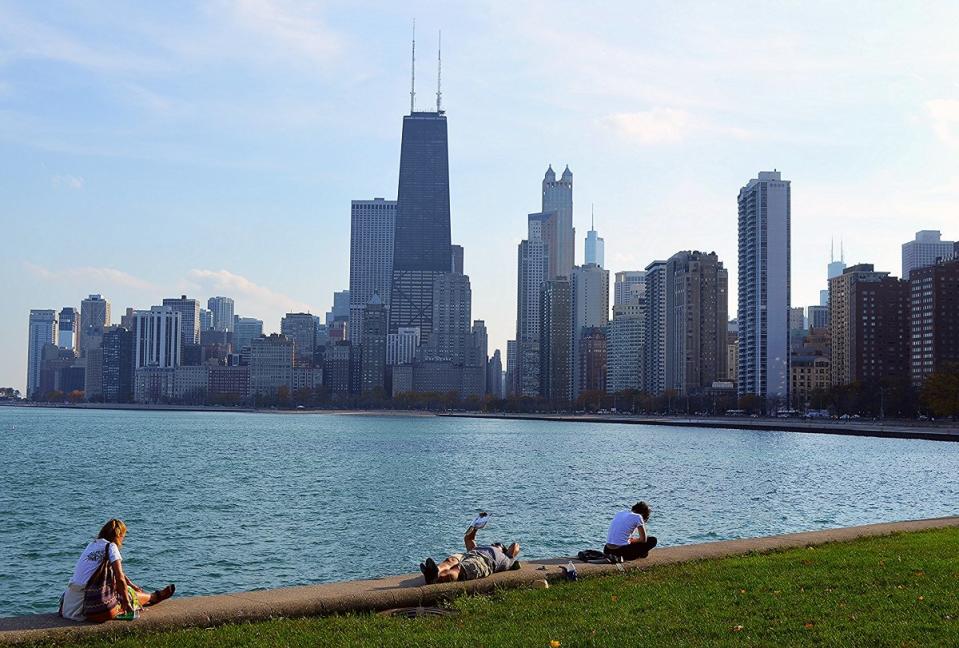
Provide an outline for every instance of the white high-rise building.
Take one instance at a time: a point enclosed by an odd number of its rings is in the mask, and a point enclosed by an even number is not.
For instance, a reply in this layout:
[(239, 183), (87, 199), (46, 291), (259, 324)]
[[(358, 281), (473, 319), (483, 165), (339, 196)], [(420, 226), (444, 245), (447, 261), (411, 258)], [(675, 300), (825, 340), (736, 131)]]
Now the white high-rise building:
[(613, 306), (613, 317), (609, 324), (609, 331), (607, 339), (607, 392), (613, 394), (626, 390), (641, 390), (643, 386), (643, 370), (644, 322), (646, 307), (644, 299)]
[(152, 306), (149, 311), (143, 310), (135, 311), (134, 367), (138, 369), (146, 367), (163, 368), (175, 368), (181, 365), (182, 343), (182, 313), (171, 306)]
[(351, 204), (351, 227), (349, 293), (349, 338), (354, 345), (362, 343), (362, 320), (365, 307), (376, 293), (385, 307), (389, 309), (392, 275), (394, 230), (397, 203), (379, 197), (372, 200), (354, 200)]
[(613, 307), (628, 303), (636, 303), (645, 298), (646, 292), (646, 275), (645, 271), (621, 271), (615, 273), (614, 282), (614, 292)]
[(834, 246), (831, 242), (830, 257), (830, 261), (827, 265), (827, 288), (820, 291), (820, 306), (828, 307), (829, 303), (829, 291), (828, 287), (829, 281), (833, 278), (841, 275), (846, 267), (844, 259), (844, 248), (841, 240), (840, 251), (840, 259), (836, 260), (834, 256)]
[(597, 327), (605, 328), (609, 320), (609, 272), (595, 264), (574, 267), (572, 274), (572, 332), (573, 400), (578, 396), (583, 387), (580, 353), (581, 341), (584, 329)]
[(554, 222), (546, 238), (549, 249), (549, 279), (557, 276), (570, 277), (575, 263), (575, 231), (573, 227), (572, 174), (567, 166), (558, 181), (555, 173), (550, 165), (542, 183), (542, 213), (556, 212)]
[(528, 215), (528, 237), (518, 245), (517, 324), (516, 336), (517, 346), (517, 373), (515, 377), (517, 394), (532, 397), (539, 396), (540, 387), (540, 288), (543, 282), (548, 279), (549, 250), (546, 238), (556, 217), (555, 213), (536, 213)]
[(416, 356), (416, 351), (420, 343), (420, 327), (400, 327), (397, 333), (387, 335), (387, 364), (391, 366), (407, 364), (411, 364)]
[(912, 270), (933, 265), (940, 259), (948, 259), (953, 257), (955, 242), (941, 240), (941, 232), (937, 230), (924, 230), (916, 233), (916, 239), (902, 244), (902, 280), (908, 280)]
[(789, 403), (790, 363), (790, 347), (789, 342), (791, 218), (790, 182), (782, 180), (779, 171), (761, 173), (741, 188), (738, 198), (738, 324), (739, 328), (738, 391), (740, 395), (753, 394), (761, 398), (772, 398), (784, 403)]
[(212, 328), (218, 331), (234, 332), (234, 299), (222, 296), (216, 296), (208, 299), (207, 307), (212, 317)]
[(58, 325), (57, 312), (53, 310), (39, 309), (30, 311), (29, 319), (27, 377), (26, 392), (27, 398), (33, 398), (37, 396), (36, 392), (40, 384), (40, 367), (43, 349), (46, 344), (57, 344), (58, 336)]
[(591, 218), (591, 228), (587, 233), (585, 241), (585, 265), (594, 264), (602, 268), (605, 267), (604, 258), (604, 239), (600, 237), (595, 229), (593, 220)]

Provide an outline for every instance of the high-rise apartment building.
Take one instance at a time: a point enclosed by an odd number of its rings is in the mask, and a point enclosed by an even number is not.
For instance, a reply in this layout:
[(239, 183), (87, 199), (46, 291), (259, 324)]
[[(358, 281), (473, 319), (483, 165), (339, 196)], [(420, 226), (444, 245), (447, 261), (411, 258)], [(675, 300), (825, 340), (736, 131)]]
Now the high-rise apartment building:
[(711, 387), (714, 382), (725, 380), (727, 374), (728, 274), (715, 253), (690, 252), (684, 251), (673, 255), (666, 263), (665, 279), (666, 283), (666, 388), (674, 390), (681, 394), (700, 393)]
[(602, 268), (605, 267), (604, 239), (600, 237), (595, 229), (594, 224), (591, 219), (591, 227), (587, 234), (585, 241), (585, 265), (594, 264)]
[(171, 306), (163, 305), (135, 312), (135, 325), (133, 345), (133, 361), (135, 369), (152, 367), (165, 369), (180, 367), (183, 346), (182, 325), (182, 311), (176, 309)]
[(212, 317), (212, 328), (218, 331), (229, 332), (233, 332), (235, 318), (234, 299), (223, 296), (215, 296), (208, 299), (207, 307)]
[(428, 343), (428, 359), (448, 361), (461, 366), (465, 364), (470, 340), (471, 306), (471, 291), (469, 277), (462, 274), (440, 273), (435, 276), (432, 301), (433, 307), (432, 321), (433, 334)]
[(236, 353), (241, 353), (243, 349), (250, 349), (252, 340), (263, 335), (263, 321), (255, 318), (247, 317), (235, 317), (234, 327), (233, 348)]
[(507, 340), (507, 354), (505, 388), (504, 397), (516, 396), (519, 390), (517, 386), (518, 346), (516, 340)]
[(645, 270), (646, 309), (643, 327), (644, 348), (643, 353), (643, 368), (644, 390), (652, 394), (661, 394), (666, 388), (667, 324), (667, 296), (668, 290), (666, 261), (656, 260), (649, 264)]
[(558, 181), (550, 164), (542, 182), (542, 210), (543, 214), (556, 213), (547, 231), (547, 242), (549, 250), (549, 278), (570, 277), (575, 263), (575, 230), (573, 226), (573, 176), (567, 165)]
[(352, 200), (351, 207), (350, 269), (349, 281), (350, 311), (349, 337), (354, 344), (363, 344), (363, 329), (362, 316), (371, 299), (376, 294), (386, 310), (389, 306), (394, 248), (394, 231), (396, 220), (396, 201), (387, 201), (381, 197), (371, 200)]
[(199, 326), (201, 339), (204, 332), (206, 331), (213, 330), (213, 315), (211, 311), (200, 307), (199, 314)]
[(937, 261), (952, 258), (954, 247), (954, 241), (942, 241), (940, 230), (924, 230), (916, 233), (915, 240), (907, 242), (902, 245), (902, 280), (910, 279), (912, 270), (919, 268), (934, 265)]
[(806, 317), (803, 307), (791, 307), (789, 310), (789, 327), (790, 331), (801, 331), (806, 329)]
[(641, 299), (645, 298), (645, 287), (646, 275), (645, 271), (621, 271), (614, 274), (614, 293), (613, 306), (629, 303), (638, 303)]
[(741, 188), (738, 197), (738, 320), (739, 326), (738, 391), (739, 395), (752, 394), (764, 399), (773, 399), (785, 404), (789, 403), (790, 361), (789, 329), (790, 286), (791, 212), (790, 182), (782, 179), (779, 171), (761, 173)]
[(439, 110), (435, 112), (412, 112), (403, 118), (403, 127), (396, 213), (390, 298), (390, 332), (396, 333), (400, 327), (419, 327), (422, 343), (429, 343), (433, 334), (433, 312), (434, 282), (438, 275), (450, 273), (452, 258), (450, 232), (450, 200), (447, 121), (445, 113)]
[(487, 392), (493, 399), (500, 399), (504, 397), (503, 384), (503, 367), (500, 349), (496, 349), (490, 358), (487, 367)]
[(385, 395), (385, 378), (387, 358), (387, 345), (388, 315), (384, 304), (380, 299), (378, 294), (374, 292), (365, 308), (362, 320), (365, 328), (363, 342), (360, 346), (360, 393)]
[(276, 397), (280, 394), (281, 390), (292, 391), (294, 360), (294, 341), (281, 334), (273, 334), (252, 339), (251, 343), (250, 364), (250, 391), (254, 396)]
[(576, 398), (581, 390), (585, 389), (585, 368), (582, 363), (583, 355), (581, 351), (582, 340), (587, 333), (587, 329), (605, 328), (609, 318), (609, 272), (597, 265), (589, 264), (573, 268), (571, 285), (572, 297), (572, 343), (573, 375), (574, 379), (572, 397)]
[(76, 353), (77, 350), (80, 314), (74, 307), (64, 307), (59, 311), (58, 326), (58, 345), (62, 348), (72, 350)]
[(287, 313), (281, 320), (281, 334), (294, 342), (295, 365), (300, 366), (310, 366), (313, 362), (316, 345), (316, 317), (309, 313)]
[(918, 386), (933, 372), (949, 370), (959, 366), (959, 258), (929, 266), (912, 269), (908, 283), (910, 292), (910, 361), (912, 382)]
[(827, 328), (829, 325), (829, 316), (828, 297), (826, 305), (811, 305), (807, 307), (807, 315), (808, 325), (810, 329), (816, 329)]
[(161, 305), (170, 307), (175, 311), (181, 313), (181, 335), (182, 345), (185, 347), (189, 345), (198, 345), (200, 341), (199, 337), (200, 327), (200, 308), (198, 300), (181, 295), (181, 298), (164, 298)]
[(833, 385), (844, 385), (854, 382), (877, 383), (885, 379), (901, 380), (909, 375), (908, 338), (908, 283), (889, 276), (889, 272), (876, 272), (872, 264), (859, 264), (847, 268), (840, 276), (830, 280), (830, 306), (831, 376)]
[(573, 373), (571, 328), (573, 300), (570, 279), (561, 278), (545, 281), (541, 286), (541, 396), (556, 404), (564, 404), (572, 400), (573, 380)]
[(607, 374), (608, 368), (607, 345), (607, 335), (605, 327), (585, 327), (580, 338), (579, 352), (580, 356), (579, 363), (581, 373), (579, 394), (587, 392), (598, 392), (607, 393)]
[(27, 398), (35, 399), (44, 395), (38, 393), (40, 385), (40, 373), (44, 347), (49, 344), (56, 345), (58, 338), (58, 327), (57, 314), (56, 310), (36, 309), (30, 311), (29, 317), (27, 374), (26, 393)]
[(350, 294), (348, 289), (344, 291), (335, 291), (333, 294), (333, 302), (331, 310), (325, 313), (325, 323), (328, 329), (332, 329), (336, 327), (338, 323), (344, 323), (341, 328), (346, 332), (350, 316)]
[(540, 291), (542, 283), (549, 277), (549, 249), (546, 241), (547, 231), (555, 214), (536, 213), (528, 215), (528, 238), (520, 243), (518, 249), (517, 327), (516, 334), (517, 349), (516, 388), (519, 395), (534, 397), (540, 394)]
[(645, 298), (619, 304), (613, 306), (613, 317), (608, 326), (607, 341), (607, 389), (611, 394), (627, 390), (642, 390), (644, 385), (643, 378), (644, 320), (646, 315)]
[(100, 294), (92, 294), (81, 302), (81, 308), (79, 330), (79, 347), (80, 355), (84, 356), (89, 349), (99, 348), (104, 330), (111, 325), (111, 318), (110, 303), (102, 298)]
[(134, 365), (134, 332), (120, 326), (111, 326), (104, 333), (101, 346), (102, 360), (102, 367), (100, 379), (100, 391), (105, 402), (125, 403), (131, 401), (133, 397), (134, 379), (133, 375)]

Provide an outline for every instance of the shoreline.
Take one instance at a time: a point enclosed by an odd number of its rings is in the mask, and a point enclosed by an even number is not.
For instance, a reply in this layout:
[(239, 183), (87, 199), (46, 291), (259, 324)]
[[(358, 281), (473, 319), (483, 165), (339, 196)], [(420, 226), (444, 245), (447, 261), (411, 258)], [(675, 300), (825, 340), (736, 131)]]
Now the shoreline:
[(255, 414), (368, 416), (395, 417), (437, 417), (503, 420), (529, 420), (580, 423), (641, 425), (804, 433), (959, 442), (959, 422), (925, 422), (895, 419), (881, 421), (856, 419), (840, 421), (835, 419), (796, 419), (733, 417), (673, 417), (652, 415), (507, 413), (411, 410), (399, 409), (328, 409), (310, 408), (298, 409), (262, 408), (190, 405), (95, 403), (61, 404), (41, 403), (0, 403), (0, 407), (80, 410), (190, 412), (209, 412)]
[[(384, 578), (204, 596), (174, 598), (144, 612), (140, 619), (132, 623), (114, 621), (102, 624), (91, 624), (64, 620), (54, 613), (0, 618), (0, 643), (9, 645), (43, 641), (67, 641), (97, 637), (105, 638), (133, 632), (154, 632), (190, 628), (205, 628), (231, 623), (263, 621), (280, 617), (290, 618), (381, 611), (397, 608), (431, 605), (464, 594), (488, 594), (500, 588), (532, 587), (538, 581), (558, 581), (565, 578), (561, 567), (571, 558), (566, 557), (539, 561), (523, 561), (523, 569), (496, 574), (481, 580), (424, 586), (421, 574), (405, 574)], [(913, 531), (959, 527), (959, 516), (874, 524), (762, 537), (658, 548), (646, 559), (622, 564), (623, 571), (634, 572), (657, 566), (798, 548)], [(595, 565), (576, 562), (577, 570), (585, 576), (600, 576), (620, 573), (620, 565)]]

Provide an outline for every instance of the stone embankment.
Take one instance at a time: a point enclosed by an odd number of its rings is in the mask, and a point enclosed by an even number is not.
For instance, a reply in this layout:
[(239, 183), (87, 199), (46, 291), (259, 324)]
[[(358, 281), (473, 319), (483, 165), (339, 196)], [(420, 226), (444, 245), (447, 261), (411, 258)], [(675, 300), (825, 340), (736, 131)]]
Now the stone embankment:
[[(278, 617), (298, 617), (362, 611), (374, 611), (430, 605), (464, 593), (488, 593), (500, 588), (530, 587), (543, 580), (552, 581), (564, 578), (562, 567), (570, 558), (525, 562), (521, 570), (497, 574), (485, 580), (425, 586), (419, 573), (377, 579), (198, 597), (176, 597), (144, 612), (141, 618), (134, 622), (115, 621), (103, 624), (89, 624), (66, 621), (52, 613), (0, 619), (0, 644), (13, 644), (47, 640), (65, 641), (75, 638), (112, 635), (133, 631), (160, 631), (191, 627), (204, 627), (247, 621), (260, 621)], [(652, 566), (800, 547), (881, 535), (946, 527), (959, 527), (959, 517), (932, 519), (870, 525), (738, 540), (732, 540), (654, 549), (648, 559), (622, 565), (625, 571), (643, 570)], [(577, 563), (577, 570), (584, 575), (617, 574), (621, 566)]]

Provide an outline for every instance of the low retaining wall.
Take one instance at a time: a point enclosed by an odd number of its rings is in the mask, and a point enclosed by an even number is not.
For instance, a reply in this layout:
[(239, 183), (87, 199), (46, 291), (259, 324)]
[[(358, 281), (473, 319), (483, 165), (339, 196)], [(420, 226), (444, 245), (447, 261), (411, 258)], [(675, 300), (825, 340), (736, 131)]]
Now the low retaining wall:
[[(420, 574), (409, 574), (379, 579), (295, 587), (221, 595), (174, 598), (144, 612), (141, 618), (134, 622), (115, 621), (103, 624), (90, 624), (67, 621), (54, 614), (33, 615), (0, 619), (0, 644), (13, 644), (45, 640), (65, 641), (99, 635), (108, 636), (127, 632), (160, 631), (191, 627), (204, 627), (247, 621), (260, 621), (278, 617), (300, 617), (428, 605), (466, 593), (488, 593), (497, 589), (530, 586), (536, 581), (563, 579), (563, 569), (569, 558), (524, 563), (521, 570), (497, 574), (487, 579), (462, 583), (450, 583), (425, 586)], [(659, 548), (653, 550), (648, 559), (622, 564), (626, 571), (642, 570), (652, 566), (814, 545), (896, 533), (947, 527), (959, 527), (959, 517), (929, 519), (879, 524), (729, 541)], [(577, 570), (584, 575), (617, 573), (620, 566), (577, 563)]]

